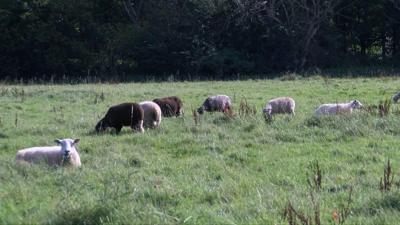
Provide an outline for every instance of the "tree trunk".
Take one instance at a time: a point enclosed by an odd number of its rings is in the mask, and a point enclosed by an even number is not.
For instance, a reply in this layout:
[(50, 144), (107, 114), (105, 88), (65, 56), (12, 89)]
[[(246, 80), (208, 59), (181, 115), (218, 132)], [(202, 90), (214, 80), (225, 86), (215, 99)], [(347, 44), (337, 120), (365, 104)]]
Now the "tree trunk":
[(398, 36), (398, 30), (397, 28), (399, 27), (393, 26), (392, 31), (392, 44), (391, 48), (392, 46), (391, 53), (392, 51), (392, 56), (396, 56), (398, 52), (397, 53), (398, 49), (398, 41), (399, 43)]

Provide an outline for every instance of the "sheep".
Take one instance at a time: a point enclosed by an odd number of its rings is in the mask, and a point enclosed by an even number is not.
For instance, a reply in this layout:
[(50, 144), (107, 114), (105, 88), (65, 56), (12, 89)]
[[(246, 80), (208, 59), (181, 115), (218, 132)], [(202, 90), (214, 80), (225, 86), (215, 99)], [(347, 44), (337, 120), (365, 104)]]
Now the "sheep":
[(280, 98), (275, 98), (270, 100), (263, 109), (262, 111), (266, 119), (271, 120), (273, 115), (276, 114), (290, 114), (292, 117), (295, 116), (295, 102), (293, 98), (289, 97), (278, 97)]
[(143, 101), (145, 102), (140, 102), (139, 104), (143, 110), (144, 114), (144, 126), (147, 127), (151, 128), (155, 128), (159, 126), (161, 122), (162, 113), (161, 109), (157, 103), (150, 101)]
[(353, 100), (347, 103), (338, 103), (324, 104), (318, 107), (315, 112), (316, 115), (329, 115), (344, 114), (348, 114), (352, 113), (353, 109), (358, 109), (362, 107), (363, 105), (357, 100)]
[(81, 139), (57, 139), (54, 141), (60, 145), (60, 146), (35, 147), (27, 148), (18, 151), (16, 155), (16, 161), (19, 162), (38, 163), (44, 161), (50, 166), (56, 165), (60, 166), (65, 164), (69, 164), (75, 167), (80, 167), (81, 163), (79, 154), (75, 146), (79, 141)]
[(116, 129), (116, 134), (119, 134), (123, 126), (130, 126), (133, 131), (144, 132), (143, 125), (144, 113), (142, 108), (139, 104), (135, 103), (122, 103), (122, 104), (111, 106), (108, 110), (105, 116), (96, 124), (95, 129), (97, 132), (101, 132), (105, 131), (108, 127), (112, 127)]
[(396, 93), (392, 98), (393, 102), (396, 103), (397, 103), (400, 98), (400, 92)]
[(202, 106), (197, 109), (197, 111), (199, 114), (203, 114), (204, 112), (205, 111), (210, 112), (219, 111), (217, 112), (231, 113), (231, 108), (232, 106), (230, 97), (226, 95), (215, 95), (217, 96), (212, 96), (207, 98), (202, 105)]
[(181, 115), (183, 115), (183, 104), (180, 98), (176, 96), (172, 96), (168, 97), (162, 98), (157, 98), (152, 101), (156, 103), (160, 106), (162, 112), (162, 116), (165, 117), (170, 117), (174, 116), (177, 117)]

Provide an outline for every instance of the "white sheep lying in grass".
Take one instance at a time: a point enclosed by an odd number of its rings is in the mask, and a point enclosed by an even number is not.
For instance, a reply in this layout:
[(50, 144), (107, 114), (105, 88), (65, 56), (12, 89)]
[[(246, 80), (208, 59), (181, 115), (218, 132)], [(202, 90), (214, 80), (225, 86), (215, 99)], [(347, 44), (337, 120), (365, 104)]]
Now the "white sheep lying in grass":
[(353, 109), (357, 109), (362, 107), (363, 106), (358, 100), (354, 100), (347, 103), (336, 103), (324, 104), (318, 107), (315, 112), (316, 115), (331, 115), (344, 114), (348, 114), (352, 113)]
[(146, 101), (139, 103), (139, 104), (143, 110), (144, 114), (144, 121), (143, 123), (145, 127), (155, 128), (159, 126), (161, 122), (162, 116), (162, 112), (160, 106), (156, 103), (152, 101)]
[(291, 114), (293, 117), (295, 114), (295, 100), (289, 97), (278, 97), (280, 98), (276, 98), (269, 101), (263, 110), (263, 113), (266, 119), (271, 120), (273, 115), (276, 114)]
[(79, 141), (79, 139), (57, 139), (54, 141), (60, 145), (60, 146), (33, 147), (20, 150), (17, 152), (16, 157), (17, 162), (23, 161), (31, 163), (38, 163), (42, 161), (46, 162), (49, 165), (59, 165), (70, 164), (75, 167), (80, 167), (81, 165), (80, 157), (75, 147), (75, 146)]

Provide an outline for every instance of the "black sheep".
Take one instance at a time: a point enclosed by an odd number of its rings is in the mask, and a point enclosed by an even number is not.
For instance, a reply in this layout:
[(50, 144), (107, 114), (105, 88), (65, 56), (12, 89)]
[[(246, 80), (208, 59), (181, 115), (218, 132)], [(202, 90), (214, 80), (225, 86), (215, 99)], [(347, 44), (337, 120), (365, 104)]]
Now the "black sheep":
[(165, 117), (170, 117), (175, 116), (177, 117), (183, 114), (183, 104), (180, 98), (176, 96), (169, 96), (171, 97), (160, 98), (154, 99), (153, 102), (157, 103), (160, 107), (162, 112), (162, 116)]
[(130, 126), (133, 131), (137, 131), (142, 132), (144, 131), (143, 126), (144, 113), (142, 109), (139, 104), (135, 103), (122, 103), (122, 104), (111, 106), (108, 110), (106, 114), (97, 124), (95, 128), (97, 132), (105, 131), (108, 127), (112, 127), (116, 129), (117, 135), (121, 130), (123, 126)]

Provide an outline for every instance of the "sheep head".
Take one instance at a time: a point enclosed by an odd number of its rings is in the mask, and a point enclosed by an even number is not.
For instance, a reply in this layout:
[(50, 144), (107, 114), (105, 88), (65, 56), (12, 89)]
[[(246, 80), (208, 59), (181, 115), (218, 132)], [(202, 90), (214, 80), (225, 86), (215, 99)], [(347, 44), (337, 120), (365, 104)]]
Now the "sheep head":
[(71, 152), (76, 151), (75, 146), (80, 140), (81, 139), (57, 139), (54, 141), (60, 145), (61, 145), (61, 151), (63, 155), (64, 159), (70, 158), (69, 157)]
[(209, 96), (204, 102), (200, 108), (199, 107), (197, 111), (199, 114), (203, 114), (205, 110), (206, 111), (211, 111), (212, 107), (211, 106), (211, 99)]
[(354, 102), (353, 100), (351, 104), (352, 108), (357, 109), (362, 107), (364, 105), (360, 104), (362, 103), (357, 100), (354, 100)]
[(202, 106), (201, 108), (200, 106), (197, 110), (197, 111), (200, 115), (204, 113), (204, 107)]
[(271, 108), (265, 108), (262, 110), (263, 116), (264, 114), (264, 119), (268, 121), (272, 120), (272, 116), (271, 112), (272, 112)]
[(109, 126), (108, 122), (107, 122), (104, 118), (102, 119), (96, 124), (95, 128), (96, 132), (102, 132), (106, 130)]

